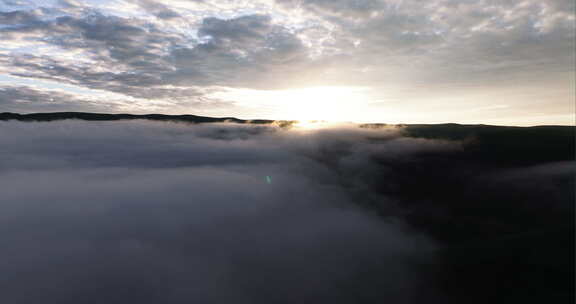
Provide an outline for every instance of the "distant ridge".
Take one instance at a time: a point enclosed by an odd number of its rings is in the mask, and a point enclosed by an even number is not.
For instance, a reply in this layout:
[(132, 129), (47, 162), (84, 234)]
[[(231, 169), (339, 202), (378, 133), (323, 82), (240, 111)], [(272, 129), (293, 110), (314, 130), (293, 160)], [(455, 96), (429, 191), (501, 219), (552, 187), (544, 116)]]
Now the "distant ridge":
[[(22, 114), (10, 112), (0, 113), (0, 121), (14, 120), (21, 121), (35, 121), (40, 122), (73, 119), (91, 121), (107, 121), (144, 119), (162, 121), (177, 121), (193, 123), (212, 123), (225, 122), (255, 124), (266, 124), (279, 123), (282, 125), (290, 125), (297, 122), (297, 120), (270, 120), (260, 119), (250, 120), (240, 119), (233, 117), (212, 117), (192, 115), (188, 114), (180, 115), (152, 114), (117, 114), (99, 113), (77, 112), (53, 112)], [(523, 129), (534, 128), (542, 129), (551, 128), (574, 129), (574, 126), (546, 125), (528, 127), (506, 126), (499, 126), (480, 124), (464, 124), (450, 123), (428, 124), (398, 124), (376, 123), (362, 123), (358, 125), (363, 128), (372, 128), (376, 129), (385, 127), (396, 126), (409, 128), (442, 129), (459, 129), (464, 130), (472, 128), (483, 128), (492, 129), (497, 128), (519, 128)]]
[[(362, 128), (378, 129), (393, 126), (401, 127), (403, 135), (410, 137), (456, 141), (463, 142), (463, 152), (453, 157), (502, 162), (503, 165), (524, 165), (535, 164), (541, 161), (574, 161), (575, 149), (575, 126), (541, 126), (527, 127), (495, 126), (479, 124), (473, 125), (464, 125), (452, 123), (438, 124), (375, 124), (358, 124)], [(193, 124), (200, 123), (211, 123), (228, 122), (244, 124), (275, 124), (282, 127), (289, 127), (298, 121), (252, 120), (246, 120), (230, 117), (217, 118), (191, 115), (174, 115), (152, 114), (141, 115), (125, 114), (110, 114), (75, 112), (62, 112), (22, 114), (6, 112), (0, 114), (0, 121), (7, 121), (12, 120), (30, 122), (45, 122), (72, 119), (90, 121), (110, 121), (143, 119), (155, 121), (163, 121), (180, 122)]]
[[(161, 121), (175, 121), (193, 123), (206, 123), (227, 122), (240, 123), (263, 124), (270, 124), (276, 122), (273, 120), (246, 120), (230, 117), (217, 118), (192, 115), (175, 115), (153, 114), (136, 115), (132, 114), (110, 114), (96, 113), (74, 112), (33, 113), (29, 114), (22, 114), (7, 112), (0, 113), (0, 120), (34, 121), (39, 122), (73, 119), (92, 121), (106, 121), (143, 119)], [(282, 121), (286, 123), (293, 123), (289, 121)]]

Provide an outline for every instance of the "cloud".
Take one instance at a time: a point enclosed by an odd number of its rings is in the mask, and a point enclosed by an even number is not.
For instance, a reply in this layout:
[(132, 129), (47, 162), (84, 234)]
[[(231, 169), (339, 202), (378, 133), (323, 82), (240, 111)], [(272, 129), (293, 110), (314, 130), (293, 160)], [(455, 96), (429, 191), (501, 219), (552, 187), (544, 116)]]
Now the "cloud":
[(364, 18), (369, 17), (374, 13), (385, 8), (389, 5), (385, 1), (373, 0), (362, 0), (358, 1), (342, 0), (331, 1), (325, 0), (276, 0), (276, 2), (291, 9), (300, 8), (304, 8), (316, 14), (332, 17), (357, 18)]
[(166, 80), (171, 83), (186, 85), (193, 83), (208, 85), (214, 84), (223, 86), (244, 87), (272, 88), (283, 82), (289, 82), (306, 74), (303, 70), (304, 65), (308, 63), (307, 50), (298, 37), (291, 33), (281, 26), (272, 24), (270, 16), (260, 15), (249, 15), (227, 20), (216, 18), (205, 18), (198, 30), (199, 38), (206, 40), (192, 48), (185, 48), (177, 49), (171, 54), (176, 70), (166, 75)]
[(22, 86), (5, 86), (0, 88), (0, 106), (3, 111), (8, 112), (29, 112), (44, 111), (48, 112), (69, 111), (113, 111), (118, 108), (119, 103), (110, 102), (109, 104), (84, 98), (84, 96), (80, 96), (57, 90), (39, 90), (32, 87)]
[[(236, 106), (231, 102), (203, 96), (206, 91), (211, 91), (203, 88), (158, 87), (144, 91), (134, 90), (134, 94), (125, 90), (120, 94), (112, 93), (102, 90), (81, 90), (81, 87), (71, 86), (76, 92), (72, 93), (68, 90), (51, 88), (46, 90), (32, 81), (29, 85), (0, 85), (0, 106), (3, 112), (19, 112), (24, 113), (39, 112), (67, 112), (71, 111), (82, 112), (95, 112), (112, 113), (116, 112), (139, 113), (148, 113), (160, 111), (170, 113), (175, 113), (191, 107), (201, 110), (210, 111), (235, 108)], [(157, 98), (162, 97), (167, 99), (156, 101), (148, 99), (153, 97)], [(60, 87), (55, 82), (47, 82), (49, 86)], [(129, 95), (138, 96), (134, 99)]]
[(166, 20), (183, 17), (168, 6), (156, 1), (150, 0), (137, 0), (137, 3), (141, 5), (145, 10), (151, 13), (155, 16), (161, 19)]
[[(272, 24), (270, 16), (250, 15), (227, 20), (213, 17), (204, 18), (198, 30), (199, 41), (180, 33), (166, 30), (148, 22), (93, 13), (83, 16), (63, 16), (47, 21), (41, 21), (35, 16), (19, 19), (13, 16), (28, 16), (26, 11), (16, 11), (6, 15), (10, 22), (18, 21), (23, 24), (1, 29), (5, 34), (12, 35), (12, 39), (34, 39), (39, 44), (53, 45), (67, 52), (79, 52), (87, 60), (85, 64), (73, 64), (74, 58), (55, 58), (51, 56), (17, 55), (4, 56), (4, 66), (18, 69), (10, 73), (20, 76), (48, 78), (88, 87), (126, 93), (136, 97), (169, 98), (172, 93), (162, 94), (161, 85), (184, 85), (183, 90), (190, 90), (187, 86), (204, 85), (254, 86), (265, 78), (286, 77), (287, 70), (294, 74), (301, 69), (291, 66), (295, 64), (302, 65), (306, 58), (306, 50), (298, 39), (281, 26)], [(243, 77), (244, 73), (252, 73), (251, 78)]]
[(33, 11), (11, 11), (7, 12), (0, 12), (0, 23), (5, 25), (9, 25), (26, 24), (38, 22), (37, 12)]
[(251, 15), (229, 20), (224, 20), (216, 18), (205, 18), (199, 30), (199, 36), (207, 36), (213, 39), (215, 43), (226, 43), (226, 41), (230, 41), (232, 43), (245, 43), (250, 44), (251, 41), (261, 41), (271, 32), (272, 28), (270, 17), (262, 15)]
[[(5, 250), (0, 253), (3, 275), (0, 281), (9, 288), (0, 297), (4, 302), (33, 303), (48, 301), (62, 303), (91, 301), (157, 303), (209, 302), (214, 303), (352, 303), (424, 303), (501, 296), (521, 300), (564, 293), (565, 256), (550, 259), (550, 252), (567, 252), (558, 248), (567, 226), (571, 202), (567, 198), (573, 191), (574, 161), (558, 162), (565, 151), (548, 149), (546, 154), (528, 154), (531, 142), (513, 140), (545, 138), (553, 147), (560, 133), (545, 133), (550, 129), (477, 128), (478, 138), (459, 141), (408, 137), (410, 130), (396, 127), (362, 128), (352, 125), (339, 125), (313, 130), (265, 125), (211, 124), (194, 125), (145, 121), (92, 122), (68, 120), (46, 123), (0, 122), (0, 176), (3, 181), (1, 225)], [(539, 286), (531, 289), (500, 289), (500, 285), (519, 281)], [(492, 136), (502, 139), (515, 145), (490, 145)], [(517, 252), (526, 246), (551, 250)], [(487, 282), (485, 271), (500, 274)], [(535, 274), (520, 271), (526, 262)], [(479, 270), (475, 261), (490, 258)], [(550, 276), (536, 275), (544, 268)]]
[[(0, 138), (7, 148), (1, 151), (0, 176), (6, 181), (0, 226), (11, 233), (2, 238), (9, 250), (2, 252), (3, 283), (11, 288), (0, 297), (7, 302), (34, 303), (40, 300), (66, 303), (70, 301), (139, 301), (143, 303), (224, 302), (249, 303), (292, 303), (304, 301), (346, 303), (365, 297), (378, 302), (384, 298), (399, 303), (408, 303), (421, 292), (432, 292), (432, 287), (424, 282), (416, 263), (433, 263), (435, 245), (430, 239), (409, 230), (399, 219), (384, 221), (355, 205), (371, 193), (341, 183), (339, 175), (318, 157), (330, 152), (328, 159), (339, 162), (336, 151), (344, 149), (345, 169), (358, 171), (364, 163), (353, 163), (354, 155), (366, 153), (360, 149), (347, 149), (348, 143), (369, 136), (383, 139), (382, 145), (396, 146), (397, 131), (351, 130), (343, 129), (310, 134), (264, 126), (220, 124), (194, 126), (143, 121), (90, 123), (77, 121), (47, 123), (2, 122)], [(411, 154), (410, 142), (397, 147), (399, 154)], [(22, 272), (30, 274), (17, 277)]]

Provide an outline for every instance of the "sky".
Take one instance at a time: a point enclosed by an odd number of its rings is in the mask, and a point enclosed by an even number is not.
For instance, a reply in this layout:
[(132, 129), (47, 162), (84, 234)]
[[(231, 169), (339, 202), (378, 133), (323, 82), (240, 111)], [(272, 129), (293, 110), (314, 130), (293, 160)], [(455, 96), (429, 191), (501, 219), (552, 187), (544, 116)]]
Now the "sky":
[(233, 116), (246, 119), (282, 119), (396, 123), (478, 123), (504, 125), (574, 124), (575, 78), (575, 2), (571, 0), (473, 0), (262, 0), (246, 1), (164, 0), (42, 0), (0, 0), (0, 112), (22, 112), (87, 111), (109, 113), (137, 113), (191, 114), (211, 116)]

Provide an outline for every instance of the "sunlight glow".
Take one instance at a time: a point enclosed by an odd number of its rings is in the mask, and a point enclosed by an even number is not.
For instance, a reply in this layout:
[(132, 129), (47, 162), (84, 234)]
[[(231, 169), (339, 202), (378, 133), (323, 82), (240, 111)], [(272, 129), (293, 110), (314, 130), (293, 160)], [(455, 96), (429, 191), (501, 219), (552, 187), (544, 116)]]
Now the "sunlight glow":
[(348, 87), (325, 86), (321, 87), (316, 87), (281, 90), (260, 90), (238, 89), (230, 89), (224, 92), (220, 92), (214, 93), (211, 97), (234, 102), (241, 106), (253, 108), (257, 109), (264, 114), (275, 119), (295, 120), (304, 121), (318, 120), (329, 121), (352, 121), (361, 120), (368, 112), (369, 98), (367, 94), (368, 88), (362, 87)]
[(304, 131), (321, 129), (331, 127), (341, 123), (316, 120), (299, 120), (297, 123), (293, 124), (293, 127), (298, 130), (302, 130)]

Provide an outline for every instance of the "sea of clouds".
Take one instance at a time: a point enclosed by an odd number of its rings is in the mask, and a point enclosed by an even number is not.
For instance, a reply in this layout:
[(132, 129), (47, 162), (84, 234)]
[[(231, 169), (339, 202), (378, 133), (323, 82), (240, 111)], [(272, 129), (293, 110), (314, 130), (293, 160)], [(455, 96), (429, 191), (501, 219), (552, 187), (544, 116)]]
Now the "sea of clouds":
[[(71, 120), (45, 123), (0, 122), (0, 202), (0, 258), (2, 302), (25, 304), (48, 303), (418, 303), (441, 297), (434, 278), (439, 263), (436, 242), (404, 220), (406, 209), (393, 194), (399, 168), (385, 164), (412, 163), (424, 153), (455, 153), (463, 147), (457, 142), (404, 137), (402, 128), (371, 129), (340, 125), (313, 129), (227, 123), (190, 125), (182, 123), (139, 121), (91, 122)], [(371, 209), (378, 204), (378, 214)]]
[[(386, 150), (390, 157), (404, 157), (421, 149), (453, 149), (452, 145), (431, 141), (403, 138), (397, 129), (376, 130), (342, 127), (313, 130), (232, 124), (206, 124), (194, 125), (141, 121), (101, 122), (62, 121), (45, 123), (1, 122), (0, 178), (2, 182), (2, 212), (0, 216), (3, 250), (0, 254), (1, 284), (6, 287), (1, 297), (11, 303), (38, 303), (48, 299), (53, 303), (347, 303), (363, 298), (368, 301), (386, 298), (398, 303), (409, 303), (421, 292), (432, 292), (424, 282), (426, 275), (422, 265), (433, 264), (435, 244), (430, 240), (412, 229), (393, 213), (397, 208), (393, 199), (378, 196), (365, 181), (365, 175), (378, 174), (370, 166), (370, 154)], [(372, 200), (389, 201), (392, 216), (384, 220), (358, 205)]]

